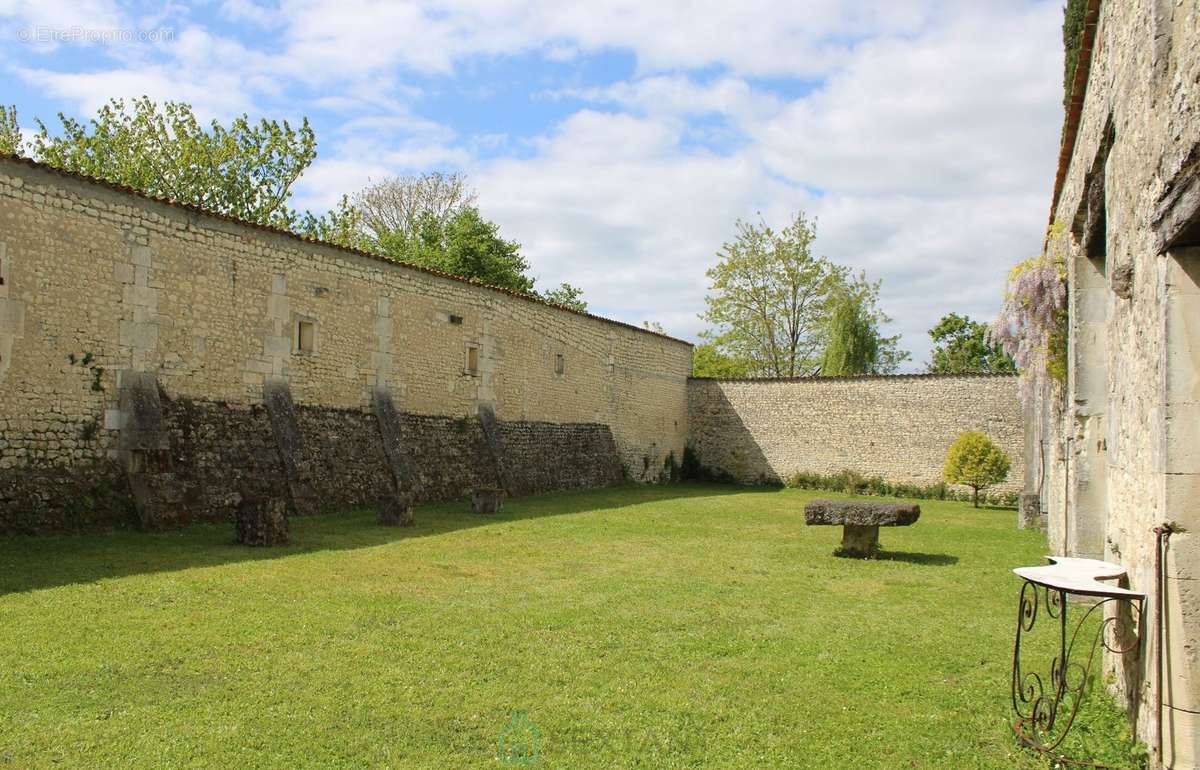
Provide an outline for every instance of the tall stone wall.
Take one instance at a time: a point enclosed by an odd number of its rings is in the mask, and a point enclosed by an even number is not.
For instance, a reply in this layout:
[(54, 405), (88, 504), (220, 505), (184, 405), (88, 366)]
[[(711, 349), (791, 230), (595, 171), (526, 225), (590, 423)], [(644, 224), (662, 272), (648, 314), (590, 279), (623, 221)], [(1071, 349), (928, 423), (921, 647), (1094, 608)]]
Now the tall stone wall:
[(798, 472), (833, 473), (848, 469), (894, 482), (925, 485), (941, 482), (947, 447), (965, 430), (984, 431), (1007, 452), (1013, 463), (1008, 480), (995, 491), (1019, 491), (1023, 484), (1023, 421), (1014, 378), (964, 375), (902, 375), (882, 377), (814, 378), (757, 381), (694, 379), (689, 382), (689, 443), (700, 464), (745, 482), (779, 482)]
[[(1039, 416), (1049, 457), (1042, 489), (1054, 552), (1117, 561), (1129, 569), (1128, 585), (1157, 602), (1155, 526), (1173, 523), (1163, 571), (1164, 634), (1145, 622), (1141, 629), (1145, 654), (1136, 659), (1109, 655), (1109, 670), (1129, 702), (1138, 733), (1154, 751), (1153, 762), (1176, 769), (1200, 767), (1200, 322), (1200, 56), (1200, 6), (1193, 2), (1142, 2), (1099, 2), (1095, 40), (1079, 108), (1077, 128), (1066, 136), (1072, 151), (1060, 169), (1063, 181), (1052, 214), (1060, 226), (1046, 246), (1064, 259), (1068, 271), (1070, 312), (1068, 377), (1064, 387), (1043, 393)], [(1159, 646), (1164, 669), (1162, 731), (1160, 735), (1155, 690)]]
[[(373, 408), (382, 393), (402, 418), (418, 496), (450, 497), (497, 473), (478, 419), (481, 408), (493, 412), (515, 453), (508, 463), (522, 491), (571, 486), (564, 478), (525, 466), (559, 452), (580, 471), (606, 452), (601, 471), (580, 476), (587, 484), (615, 477), (655, 480), (669, 455), (681, 456), (687, 427), (686, 380), (691, 368), (691, 345), (660, 335), (463, 281), (209, 214), (0, 155), (0, 416), (0, 519), (28, 520), (19, 491), (32, 473), (87, 474), (135, 451), (150, 459), (148, 469), (181, 482), (181, 494), (202, 517), (228, 508), (227, 496), (240, 479), (280, 473), (270, 457), (277, 425), (264, 410), (264, 393), (272, 383), (284, 385), (295, 406), (289, 421), (307, 455), (282, 468), (292, 488), (299, 483), (323, 501), (362, 502), (374, 495), (387, 468)], [(143, 431), (135, 407), (145, 402), (160, 424)], [(43, 509), (50, 521), (69, 506), (49, 499)], [(311, 350), (301, 343), (301, 323), (311, 324)], [(324, 483), (322, 474), (336, 471), (340, 482)]]

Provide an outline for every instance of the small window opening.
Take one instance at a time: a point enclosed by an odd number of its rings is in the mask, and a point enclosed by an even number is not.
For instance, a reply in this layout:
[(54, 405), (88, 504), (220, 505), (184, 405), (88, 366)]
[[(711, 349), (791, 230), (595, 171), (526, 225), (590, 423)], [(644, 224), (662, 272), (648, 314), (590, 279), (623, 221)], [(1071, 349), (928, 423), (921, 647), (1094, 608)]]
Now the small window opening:
[(466, 351), (466, 374), (474, 375), (478, 373), (479, 352), (478, 347), (474, 345), (468, 345)]
[(315, 325), (314, 321), (300, 320), (297, 322), (296, 343), (296, 351), (302, 353), (313, 353), (315, 350)]
[(463, 317), (458, 315), (451, 314), (449, 317), (449, 323), (453, 325), (462, 325), (463, 321)]
[(564, 354), (559, 353), (555, 357), (555, 374), (561, 375), (565, 373), (565, 361)]

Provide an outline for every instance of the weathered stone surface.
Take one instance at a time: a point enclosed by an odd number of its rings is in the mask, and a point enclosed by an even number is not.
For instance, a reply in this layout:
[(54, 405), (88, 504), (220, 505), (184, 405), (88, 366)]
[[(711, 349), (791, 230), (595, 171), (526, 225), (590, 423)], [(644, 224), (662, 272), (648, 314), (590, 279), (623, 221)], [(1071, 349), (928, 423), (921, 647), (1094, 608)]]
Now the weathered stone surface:
[(918, 504), (852, 501), (812, 500), (805, 505), (805, 519), (807, 525), (846, 525), (864, 527), (895, 526), (905, 526), (913, 524), (919, 519), (920, 509)]
[(293, 514), (302, 515), (316, 513), (319, 507), (318, 497), (312, 485), (313, 468), (308, 459), (303, 435), (298, 424), (289, 381), (274, 377), (264, 385), (263, 402), (267, 409), (273, 434), (285, 474), (288, 491), (288, 501)]
[(501, 509), (504, 496), (504, 491), (497, 488), (473, 489), (471, 496), (471, 509), (473, 513), (479, 514), (498, 513)]
[(136, 508), (141, 528), (149, 530), (158, 530), (174, 528), (185, 525), (191, 521), (186, 505), (187, 483), (170, 471), (143, 470), (129, 473), (129, 486)]
[(379, 499), (377, 506), (377, 523), (386, 526), (398, 526), (407, 527), (415, 524), (412, 508), (411, 498), (404, 495), (389, 495)]
[(624, 471), (612, 432), (606, 424), (580, 423), (565, 425), (542, 422), (523, 421), (497, 423), (498, 442), (505, 457), (507, 493), (515, 496), (551, 491), (585, 488), (597, 488), (619, 483), (624, 479)]
[(1018, 493), (1023, 485), (1024, 427), (1016, 377), (976, 375), (913, 375), (878, 377), (827, 377), (751, 381), (694, 379), (689, 382), (689, 445), (701, 466), (742, 483), (784, 482), (797, 471), (827, 474), (850, 470), (896, 483), (927, 485), (941, 483), (946, 450), (963, 431), (979, 429), (999, 444), (1014, 461), (1008, 480), (989, 491)]
[(1022, 493), (1019, 498), (1018, 519), (1018, 529), (1038, 529), (1041, 525), (1041, 512), (1039, 495), (1032, 493)]
[(846, 524), (843, 528), (843, 535), (840, 548), (836, 551), (834, 555), (856, 558), (872, 558), (878, 555), (879, 549), (879, 527), (873, 525), (867, 526), (851, 524)]
[(410, 494), (415, 490), (408, 455), (408, 450), (404, 442), (403, 431), (399, 414), (395, 407), (391, 394), (385, 387), (375, 387), (372, 393), (372, 409), (377, 422), (388, 467), (393, 479), (394, 488), (402, 493)]
[(57, 466), (49, 467), (0, 469), (0, 534), (32, 534), (49, 531), (71, 531), (107, 526), (127, 526), (138, 522), (126, 470), (116, 461), (95, 461), (72, 467)]
[[(1068, 224), (1085, 215), (1098, 175), (1104, 179), (1105, 237), (1091, 244), (1070, 231), (1052, 232), (1046, 251), (1063, 260), (1068, 272), (1068, 353), (1066, 382), (1040, 391), (1034, 439), (1044, 450), (1027, 471), (1038, 484), (1047, 518), (1050, 553), (1116, 561), (1128, 568), (1128, 587), (1154, 596), (1157, 591), (1155, 526), (1171, 521), (1190, 533), (1200, 531), (1200, 459), (1196, 430), (1200, 414), (1200, 202), (1200, 58), (1196, 54), (1200, 36), (1195, 3), (1100, 3), (1092, 55), (1079, 61), (1089, 67), (1085, 93), (1074, 95), (1079, 110), (1077, 130), (1063, 137), (1069, 151), (1051, 219)], [(1106, 656), (1106, 671), (1136, 721), (1136, 734), (1151, 747), (1150, 765), (1177, 768), (1200, 768), (1200, 716), (1168, 708), (1160, 757), (1154, 667), (1159, 660), (1172, 677), (1163, 701), (1184, 704), (1200, 701), (1200, 593), (1189, 590), (1195, 579), (1175, 579), (1168, 570), (1163, 592), (1166, 601), (1180, 603), (1167, 611), (1164, 655)]]
[[(363, 475), (341, 488), (325, 482), (333, 468), (356, 474), (377, 450), (356, 434), (359, 417), (373, 423), (372, 392), (386, 389), (396, 401), (391, 434), (410, 442), (409, 427), (424, 435), (406, 446), (414, 494), (423, 499), (458, 499), (476, 485), (500, 485), (493, 460), (474, 462), (478, 407), (491, 406), (514, 494), (523, 489), (580, 487), (618, 467), (635, 479), (656, 480), (669, 453), (681, 459), (687, 427), (686, 381), (691, 369), (691, 347), (685, 343), (461, 281), (145, 199), (112, 188), (3, 157), (0, 167), (0, 391), (0, 470), (36, 465), (74, 467), (108, 459), (120, 442), (124, 418), (118, 396), (118, 372), (152, 375), (171, 398), (215, 405), (195, 410), (224, 423), (256, 424), (245, 411), (263, 403), (267, 382), (288, 382), (296, 419), (279, 434), (312, 485), (317, 506), (338, 504), (325, 491), (370, 505), (381, 495)], [(527, 424), (552, 436), (554, 426), (602, 425), (612, 443), (601, 473), (580, 477), (593, 463), (568, 459), (558, 476), (542, 462), (522, 468), (522, 448), (505, 442), (506, 426)], [(170, 470), (185, 480), (189, 458), (230, 474), (243, 473), (223, 455), (256, 453), (257, 434), (239, 433), (208, 437), (209, 456), (186, 449)], [(194, 520), (233, 518), (237, 484), (192, 485), (187, 503)], [(298, 322), (312, 323), (312, 350), (296, 349)], [(309, 425), (340, 423), (335, 435), (314, 442)], [(571, 451), (578, 431), (566, 430), (557, 440), (565, 453)], [(477, 352), (474, 371), (463, 366), (466, 347)], [(381, 453), (384, 480), (398, 465)], [(353, 449), (355, 460), (337, 458), (327, 450)], [(552, 456), (557, 446), (539, 443), (528, 447)], [(222, 408), (240, 411), (225, 419)], [(370, 432), (378, 445), (379, 423)]]
[(289, 542), (289, 526), (286, 501), (276, 497), (245, 497), (237, 505), (235, 524), (236, 539), (238, 543), (253, 546), (267, 546), (284, 545)]

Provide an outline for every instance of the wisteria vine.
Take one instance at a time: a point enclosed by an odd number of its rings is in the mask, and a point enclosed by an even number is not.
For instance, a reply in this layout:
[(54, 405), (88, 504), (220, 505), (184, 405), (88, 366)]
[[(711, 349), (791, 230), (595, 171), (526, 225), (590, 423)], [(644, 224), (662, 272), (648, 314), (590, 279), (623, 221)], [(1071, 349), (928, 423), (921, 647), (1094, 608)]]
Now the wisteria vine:
[[(1020, 374), (1020, 399), (1027, 404), (1037, 393), (1042, 382), (1048, 380), (1061, 386), (1065, 384), (1066, 368), (1067, 291), (1065, 261), (1059, 253), (1041, 255), (1017, 264), (1009, 274), (1004, 303), (1000, 314), (991, 326), (989, 335), (993, 343), (998, 344), (1016, 361)], [(1058, 239), (1052, 230), (1048, 243)]]

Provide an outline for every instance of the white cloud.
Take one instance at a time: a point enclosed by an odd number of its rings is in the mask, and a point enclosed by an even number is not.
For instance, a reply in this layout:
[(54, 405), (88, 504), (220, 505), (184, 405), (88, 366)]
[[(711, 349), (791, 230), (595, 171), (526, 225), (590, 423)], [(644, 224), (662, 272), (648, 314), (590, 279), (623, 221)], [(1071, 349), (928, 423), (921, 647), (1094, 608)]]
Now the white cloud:
[[(481, 206), (526, 247), (536, 270), (550, 284), (564, 279), (582, 286), (596, 309), (628, 321), (660, 319), (669, 332), (689, 337), (700, 330), (706, 269), (737, 218), (753, 218), (759, 210), (769, 223), (782, 224), (799, 208), (820, 219), (817, 251), (883, 281), (882, 303), (918, 367), (928, 359), (928, 331), (945, 312), (957, 311), (985, 321), (997, 311), (1007, 267), (1037, 249), (1047, 204), (1060, 118), (1058, 7), (1052, 3), (1002, 14), (974, 12), (968, 5), (918, 35), (862, 42), (821, 88), (789, 103), (751, 88), (746, 79), (728, 76), (703, 85), (680, 75), (651, 77), (572, 94), (636, 113), (580, 112), (538, 143), (533, 158), (500, 160), (477, 168)], [(723, 155), (686, 147), (690, 115), (721, 114), (743, 132), (745, 141)]]
[(193, 106), (198, 117), (205, 120), (253, 110), (254, 104), (243, 88), (244, 82), (230, 72), (187, 72), (156, 65), (142, 67), (78, 73), (53, 71), (48, 69), (17, 69), (18, 74), (26, 81), (39, 87), (51, 96), (71, 101), (85, 114), (93, 114), (111, 98), (130, 98), (147, 95), (158, 101), (172, 100), (188, 102)]
[(705, 287), (704, 273), (720, 244), (731, 236), (734, 219), (786, 198), (790, 207), (807, 203), (805, 194), (770, 181), (748, 153), (724, 156), (702, 151), (686, 152), (679, 147), (677, 126), (667, 120), (585, 111), (570, 117), (556, 132), (538, 143), (536, 156), (527, 160), (509, 158), (479, 165), (471, 174), (479, 187), (481, 208), (500, 223), (505, 233), (521, 241), (541, 281), (550, 286), (565, 280), (584, 288), (593, 309), (629, 321), (658, 320), (676, 334), (692, 335), (701, 328), (695, 316)]
[(958, 15), (920, 37), (867, 41), (819, 91), (793, 104), (755, 131), (773, 168), (791, 177), (824, 188), (876, 192), (947, 194), (954, 192), (1028, 189), (1046, 179), (1047, 129), (1060, 119), (1058, 70), (1061, 62), (1057, 6), (1050, 4), (1017, 13)]
[[(656, 319), (677, 336), (698, 333), (708, 268), (739, 217), (782, 223), (800, 208), (820, 219), (817, 251), (883, 280), (883, 303), (920, 365), (926, 358), (926, 330), (951, 309), (983, 320), (996, 311), (1007, 266), (1037, 249), (1046, 213), (1060, 125), (1061, 11), (1059, 0), (895, 0), (866, 3), (685, 0), (431, 0), (425, 3), (364, 0), (282, 0), (276, 8), (246, 0), (225, 0), (219, 12), (272, 35), (257, 42), (228, 40), (190, 21), (168, 45), (135, 49), (103, 48), (107, 63), (81, 71), (20, 63), (23, 79), (89, 113), (110, 96), (140, 94), (192, 101), (201, 114), (221, 117), (258, 108), (289, 119), (313, 108), (341, 116), (339, 128), (321, 134), (320, 158), (300, 181), (295, 204), (321, 210), (374, 177), (448, 167), (470, 171), (484, 212), (523, 245), (543, 286), (565, 281), (582, 286), (593, 309), (633, 323)], [(591, 105), (534, 137), (445, 125), (420, 114), (421, 94), (408, 79), (413, 71), (452, 78), (467, 62), (476, 76), (496, 57), (532, 52), (559, 63), (610, 50), (630, 52), (638, 64), (631, 80), (582, 89), (547, 82), (544, 93)], [(68, 5), (0, 2), (1, 24), (70, 17)], [(94, 0), (87, 12), (104, 23), (127, 23), (109, 4)], [(785, 77), (783, 87), (761, 78)]]
[(448, 72), (459, 59), (476, 55), (511, 54), (538, 49), (559, 60), (582, 53), (614, 48), (632, 49), (644, 70), (725, 66), (742, 73), (808, 75), (827, 73), (857, 40), (882, 32), (913, 33), (939, 12), (938, 3), (903, 0), (873, 3), (849, 3), (827, 0), (783, 4), (769, 0), (744, 0), (740, 2), (673, 0), (611, 0), (602, 4), (588, 0), (444, 0), (422, 3), (369, 0), (296, 0), (283, 3), (279, 15), (290, 20), (289, 44), (294, 53), (304, 51), (315, 64), (313, 72), (332, 66), (354, 73), (400, 64), (426, 71)]

